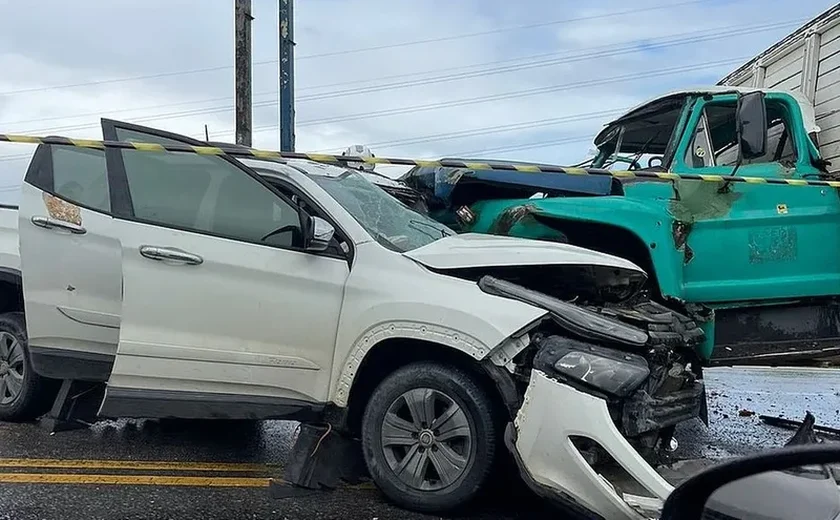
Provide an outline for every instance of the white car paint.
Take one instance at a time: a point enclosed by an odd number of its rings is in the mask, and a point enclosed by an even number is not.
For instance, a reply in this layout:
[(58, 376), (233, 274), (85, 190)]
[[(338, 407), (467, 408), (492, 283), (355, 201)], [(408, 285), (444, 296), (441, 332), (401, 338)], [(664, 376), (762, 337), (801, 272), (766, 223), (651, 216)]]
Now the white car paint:
[(63, 204), (61, 200), (50, 196), (29, 184), (23, 184), (18, 226), (23, 285), (25, 289), (24, 304), (28, 327), (30, 349), (59, 349), (72, 351), (82, 356), (113, 356), (116, 352), (119, 335), (121, 295), (121, 278), (119, 242), (112, 233), (112, 217), (82, 208), (76, 208), (85, 234), (76, 234), (57, 227), (46, 228), (35, 225), (33, 219), (51, 218), (46, 206)]
[[(63, 349), (86, 355), (115, 354), (102, 414), (149, 413), (115, 401), (146, 395), (143, 402), (191, 399), (196, 395), (249, 399), (286, 399), (297, 402), (346, 404), (360, 362), (369, 350), (387, 338), (427, 339), (462, 351), (481, 360), (504, 341), (547, 314), (541, 308), (484, 293), (474, 283), (434, 273), (402, 253), (385, 248), (341, 205), (309, 175), (338, 176), (347, 170), (305, 161), (295, 161), (293, 166), (270, 162), (263, 164), (319, 204), (353, 245), (353, 262), (230, 239), (107, 215), (58, 200), (65, 206), (50, 209), (45, 193), (27, 181), (24, 188), (19, 224), (28, 326), (34, 345), (58, 352)], [(525, 263), (576, 264), (596, 259), (602, 264), (627, 267), (626, 261), (580, 250), (517, 239), (453, 238), (417, 257), (438, 266), (432, 257), (473, 259), (460, 265), (510, 265), (517, 259), (533, 258)], [(80, 234), (32, 225), (32, 216), (62, 217), (63, 211), (78, 211), (86, 233)], [(145, 246), (179, 249), (202, 259), (200, 266), (150, 260), (139, 253)], [(156, 155), (157, 168), (181, 168), (221, 158)], [(215, 177), (209, 180), (206, 197), (214, 197), (220, 188)]]
[[(273, 162), (242, 160), (246, 165), (262, 167), (310, 197), (333, 220), (354, 251), (351, 262), (116, 217), (64, 202), (63, 210), (78, 211), (84, 235), (33, 225), (32, 217), (64, 218), (61, 211), (49, 207), (47, 193), (26, 181), (18, 220), (28, 328), (34, 345), (60, 352), (67, 349), (90, 354), (115, 353), (102, 413), (118, 409), (124, 417), (136, 412), (113, 404), (119, 392), (131, 391), (148, 401), (185, 398), (195, 393), (250, 399), (280, 399), (345, 406), (362, 361), (372, 348), (394, 339), (428, 340), (463, 352), (477, 360), (506, 356), (505, 345), (547, 315), (545, 310), (521, 302), (484, 293), (477, 284), (430, 270), (463, 267), (525, 265), (599, 265), (644, 273), (625, 260), (571, 246), (515, 238), (472, 235), (444, 237), (405, 253), (386, 248), (341, 204), (312, 179), (312, 175), (341, 176), (345, 169), (305, 161)], [(593, 510), (627, 514), (605, 486), (597, 484), (580, 456), (569, 453), (567, 438), (570, 434), (586, 435), (600, 441), (660, 496), (668, 489), (649, 474), (652, 470), (614, 428), (604, 401), (534, 374), (516, 423), (519, 433), (517, 449), (536, 480), (580, 497)], [(202, 259), (196, 265), (150, 260), (139, 253), (144, 247), (177, 248)], [(0, 230), (0, 248), (15, 226), (13, 220)], [(0, 210), (0, 227), (13, 210)], [(204, 161), (220, 158), (192, 156)]]
[[(278, 163), (243, 159), (246, 165), (272, 170), (277, 178), (281, 178), (315, 197), (355, 241), (356, 258), (345, 288), (345, 298), (336, 340), (330, 400), (340, 406), (346, 405), (355, 375), (365, 354), (379, 342), (389, 338), (426, 339), (460, 350), (477, 359), (482, 359), (509, 337), (547, 314), (543, 310), (515, 301), (486, 294), (474, 283), (438, 274), (426, 269), (410, 258), (410, 254), (391, 251), (374, 241), (352, 216), (313, 180), (294, 168)], [(471, 256), (476, 265), (501, 265), (495, 259), (501, 248), (484, 250), (479, 241), (460, 244), (460, 254)], [(318, 163), (290, 161), (294, 165), (317, 175), (340, 175), (344, 169)], [(577, 264), (577, 257), (558, 250), (551, 256), (554, 264)], [(530, 241), (511, 239), (510, 248)], [(616, 266), (624, 266), (625, 260), (613, 258)], [(448, 240), (442, 237), (431, 244)]]
[(641, 268), (627, 260), (580, 247), (562, 243), (474, 233), (465, 233), (444, 238), (403, 254), (432, 268), (445, 269), (484, 266), (549, 265), (591, 265), (621, 268), (641, 273)]
[(663, 503), (673, 489), (641, 456), (628, 442), (617, 429), (604, 399), (580, 391), (552, 379), (540, 371), (533, 369), (523, 403), (515, 420), (517, 433), (516, 448), (526, 471), (536, 482), (553, 490), (571, 497), (592, 511), (608, 519), (625, 519), (642, 520), (646, 518), (633, 509), (607, 480), (591, 467), (571, 441), (572, 435), (587, 438), (598, 443), (653, 497)]

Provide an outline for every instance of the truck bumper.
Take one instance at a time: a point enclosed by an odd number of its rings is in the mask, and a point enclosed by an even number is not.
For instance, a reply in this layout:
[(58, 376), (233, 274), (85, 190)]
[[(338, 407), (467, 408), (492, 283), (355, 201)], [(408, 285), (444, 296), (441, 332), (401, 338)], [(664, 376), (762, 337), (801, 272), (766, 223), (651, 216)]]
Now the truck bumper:
[(539, 494), (560, 502), (572, 513), (577, 512), (581, 518), (626, 519), (641, 520), (647, 518), (630, 506), (612, 484), (589, 464), (573, 442), (576, 437), (596, 442), (621, 466), (653, 502), (664, 501), (673, 489), (633, 447), (617, 428), (604, 399), (582, 392), (550, 378), (538, 370), (533, 370), (523, 403), (512, 426), (506, 432), (506, 441), (517, 462), (524, 479)]

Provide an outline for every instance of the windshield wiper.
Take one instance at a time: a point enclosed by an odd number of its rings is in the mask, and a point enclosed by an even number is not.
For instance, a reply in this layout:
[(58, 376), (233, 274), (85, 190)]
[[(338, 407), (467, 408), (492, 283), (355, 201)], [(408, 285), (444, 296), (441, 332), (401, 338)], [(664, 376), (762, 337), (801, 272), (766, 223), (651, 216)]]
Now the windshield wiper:
[(657, 131), (642, 147), (632, 159), (630, 164), (627, 168), (631, 168), (634, 163), (638, 165), (640, 170), (642, 166), (638, 162), (647, 150), (650, 144), (660, 135), (661, 131)]
[(423, 225), (430, 227), (436, 231), (439, 231), (441, 234), (441, 238), (452, 236), (446, 232), (446, 230), (439, 227), (430, 223), (412, 219), (408, 223)]

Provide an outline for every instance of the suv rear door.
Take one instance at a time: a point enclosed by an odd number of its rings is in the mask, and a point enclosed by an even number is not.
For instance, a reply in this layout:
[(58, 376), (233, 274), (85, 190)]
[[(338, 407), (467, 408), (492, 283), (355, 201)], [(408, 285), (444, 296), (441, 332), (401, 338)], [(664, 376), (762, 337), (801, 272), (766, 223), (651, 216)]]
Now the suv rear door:
[(104, 381), (108, 379), (117, 349), (120, 320), (121, 292), (121, 248), (113, 234), (109, 186), (104, 149), (40, 145), (34, 155), (24, 179), (19, 209), (19, 238), (26, 318), (32, 364), (35, 371), (47, 377)]
[[(240, 163), (221, 156), (111, 149), (107, 151), (108, 169), (121, 196), (114, 205), (114, 229), (121, 242), (124, 291), (119, 347), (101, 412), (105, 416), (216, 418), (267, 418), (298, 417), (327, 401), (337, 327), (349, 266), (347, 260), (334, 252), (315, 254), (303, 251), (299, 208)], [(108, 140), (199, 145), (203, 144), (182, 136), (113, 121), (103, 121), (103, 135)]]

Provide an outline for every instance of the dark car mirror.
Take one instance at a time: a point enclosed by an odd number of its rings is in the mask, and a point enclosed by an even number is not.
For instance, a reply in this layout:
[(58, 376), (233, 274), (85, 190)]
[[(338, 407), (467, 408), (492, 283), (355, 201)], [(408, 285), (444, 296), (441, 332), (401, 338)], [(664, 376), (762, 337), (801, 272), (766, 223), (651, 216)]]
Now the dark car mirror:
[(327, 221), (321, 217), (311, 216), (306, 219), (305, 242), (305, 250), (312, 252), (321, 252), (326, 250), (329, 246), (335, 234), (335, 228)]
[(736, 128), (742, 159), (748, 160), (763, 156), (766, 152), (767, 140), (767, 116), (764, 92), (756, 91), (739, 96), (736, 111)]
[(781, 448), (719, 464), (685, 481), (672, 492), (663, 506), (661, 520), (690, 520), (713, 519), (742, 520), (787, 520), (791, 519), (840, 520), (840, 443), (824, 443)]

